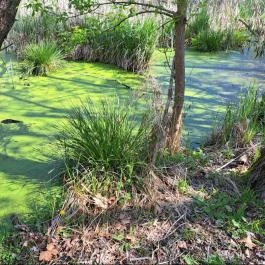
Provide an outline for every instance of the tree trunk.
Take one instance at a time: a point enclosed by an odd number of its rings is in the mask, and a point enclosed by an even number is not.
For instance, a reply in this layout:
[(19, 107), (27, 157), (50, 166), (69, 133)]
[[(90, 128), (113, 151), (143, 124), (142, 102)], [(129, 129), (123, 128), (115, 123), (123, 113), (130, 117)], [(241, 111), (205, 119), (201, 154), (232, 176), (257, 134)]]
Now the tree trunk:
[(22, 0), (0, 0), (0, 49), (4, 41), (12, 27), (15, 21), (15, 19), (18, 7), (21, 1)]
[(169, 130), (167, 140), (167, 147), (170, 153), (173, 153), (179, 150), (181, 140), (182, 117), (184, 104), (185, 86), (185, 26), (186, 24), (187, 0), (178, 0), (177, 4), (178, 6), (177, 14), (175, 25), (175, 34), (176, 32), (175, 41), (175, 84), (174, 103), (171, 120), (169, 126)]
[(264, 148), (261, 152), (261, 156), (260, 157), (252, 166), (249, 171), (249, 183), (251, 187), (252, 188), (256, 191), (257, 191), (260, 196), (261, 199), (265, 201), (265, 150)]

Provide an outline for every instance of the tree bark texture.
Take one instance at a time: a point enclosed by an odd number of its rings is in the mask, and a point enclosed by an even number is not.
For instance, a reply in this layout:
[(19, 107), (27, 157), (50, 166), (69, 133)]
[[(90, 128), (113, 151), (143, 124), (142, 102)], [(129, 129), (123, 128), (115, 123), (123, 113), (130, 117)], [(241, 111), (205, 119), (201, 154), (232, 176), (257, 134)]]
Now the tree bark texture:
[(12, 27), (15, 21), (15, 19), (19, 4), (20, 4), (21, 0), (0, 0), (0, 49), (2, 45)]
[(249, 183), (252, 189), (253, 188), (257, 192), (262, 200), (265, 201), (265, 149), (262, 149), (260, 158), (253, 164), (249, 171)]
[(175, 25), (175, 80), (174, 103), (172, 113), (167, 140), (167, 147), (170, 153), (173, 153), (179, 150), (181, 142), (182, 117), (184, 104), (185, 88), (185, 28), (186, 24), (187, 0), (179, 0), (177, 4), (178, 4), (178, 8)]

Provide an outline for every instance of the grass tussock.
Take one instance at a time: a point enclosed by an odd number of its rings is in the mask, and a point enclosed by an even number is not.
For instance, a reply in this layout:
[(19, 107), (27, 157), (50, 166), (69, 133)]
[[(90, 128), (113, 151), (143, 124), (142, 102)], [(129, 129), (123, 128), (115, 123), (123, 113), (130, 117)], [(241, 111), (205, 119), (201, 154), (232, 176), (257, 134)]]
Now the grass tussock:
[(224, 29), (219, 25), (213, 22), (213, 18), (209, 15), (209, 11), (204, 5), (187, 26), (186, 37), (187, 43), (193, 48), (201, 52), (211, 52), (222, 51), (232, 49), (238, 49), (244, 47), (244, 46), (248, 39), (248, 36), (244, 30), (235, 27), (228, 26)]
[(242, 94), (239, 104), (228, 104), (224, 119), (222, 123), (217, 125), (212, 134), (210, 141), (211, 144), (223, 145), (228, 143), (232, 147), (245, 147), (250, 144), (254, 141), (260, 141), (264, 138), (265, 124), (265, 98), (264, 94), (260, 95), (258, 90), (255, 85), (249, 87), (246, 93)]
[(33, 43), (26, 46), (23, 55), (23, 61), (21, 65), (21, 70), (23, 74), (28, 75), (42, 76), (46, 76), (49, 72), (54, 71), (62, 67), (63, 63), (63, 56), (61, 52), (54, 43), (48, 42), (41, 42), (37, 44)]
[(90, 206), (95, 204), (101, 208), (106, 208), (113, 202), (113, 198), (121, 201), (126, 200), (131, 198), (133, 193), (137, 193), (137, 190), (141, 190), (143, 182), (142, 173), (146, 165), (150, 126), (148, 119), (144, 119), (140, 125), (137, 121), (137, 116), (126, 106), (118, 102), (104, 100), (97, 104), (88, 99), (81, 106), (72, 110), (60, 136), (60, 144), (65, 155), (66, 169), (65, 176), (66, 180), (66, 184), (71, 191), (72, 197), (78, 198), (79, 205)]
[(62, 37), (63, 46), (69, 51), (69, 57), (75, 60), (85, 60), (91, 62), (101, 62), (114, 64), (126, 70), (137, 72), (142, 72), (146, 70), (152, 55), (156, 47), (158, 36), (157, 24), (153, 19), (137, 20), (132, 21), (127, 19), (123, 23), (119, 23), (125, 16), (121, 14), (116, 14), (114, 15), (110, 15), (103, 19), (96, 17), (87, 17), (83, 23), (69, 32), (64, 33)]

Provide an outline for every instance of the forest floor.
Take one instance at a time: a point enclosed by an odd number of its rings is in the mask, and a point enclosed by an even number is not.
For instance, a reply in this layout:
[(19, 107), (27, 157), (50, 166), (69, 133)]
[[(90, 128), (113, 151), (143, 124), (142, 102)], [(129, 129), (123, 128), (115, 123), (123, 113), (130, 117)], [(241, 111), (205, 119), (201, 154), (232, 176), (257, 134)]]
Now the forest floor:
[[(7, 238), (4, 245), (9, 256), (19, 264), (186, 264), (190, 265), (201, 264), (265, 264), (265, 218), (265, 212), (264, 205), (246, 185), (244, 173), (249, 165), (248, 159), (254, 152), (244, 152), (244, 159), (239, 159), (232, 161), (225, 148), (221, 150), (209, 149), (199, 152), (184, 151), (178, 158), (167, 157), (166, 164), (160, 164), (152, 174), (153, 180), (152, 191), (146, 195), (149, 199), (144, 198), (135, 203), (102, 210), (103, 198), (89, 214), (84, 217), (78, 214), (69, 218), (58, 213), (45, 229), (43, 233), (34, 231), (17, 219), (14, 223), (14, 232), (12, 237)], [(223, 168), (227, 161), (232, 163)]]

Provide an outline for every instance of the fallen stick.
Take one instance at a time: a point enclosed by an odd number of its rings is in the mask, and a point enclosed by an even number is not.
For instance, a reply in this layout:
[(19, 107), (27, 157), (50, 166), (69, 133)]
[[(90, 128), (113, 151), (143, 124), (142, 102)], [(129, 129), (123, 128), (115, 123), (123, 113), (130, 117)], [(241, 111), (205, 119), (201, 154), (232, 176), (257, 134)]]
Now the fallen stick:
[(216, 172), (218, 172), (225, 168), (232, 163), (241, 157), (249, 151), (254, 148), (260, 145), (261, 144), (257, 144), (253, 146), (252, 146), (246, 150), (238, 156), (236, 158), (232, 159), (224, 165), (216, 170)]

